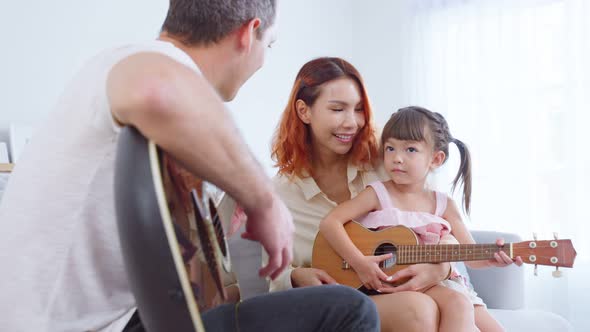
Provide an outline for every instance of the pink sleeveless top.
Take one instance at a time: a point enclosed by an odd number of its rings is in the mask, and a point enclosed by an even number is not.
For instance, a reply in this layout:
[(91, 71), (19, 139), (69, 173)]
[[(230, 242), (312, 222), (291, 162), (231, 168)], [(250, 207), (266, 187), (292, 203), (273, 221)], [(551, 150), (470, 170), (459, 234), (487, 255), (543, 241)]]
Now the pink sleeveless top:
[(443, 236), (449, 234), (451, 230), (451, 226), (442, 216), (447, 206), (447, 195), (440, 192), (435, 192), (436, 196), (436, 207), (434, 215), (426, 212), (404, 211), (395, 207), (389, 195), (385, 186), (382, 182), (377, 181), (369, 184), (375, 191), (379, 200), (382, 209), (370, 213), (359, 221), (364, 226), (368, 228), (380, 228), (401, 225), (408, 227), (414, 231), (418, 237), (420, 244), (438, 244)]

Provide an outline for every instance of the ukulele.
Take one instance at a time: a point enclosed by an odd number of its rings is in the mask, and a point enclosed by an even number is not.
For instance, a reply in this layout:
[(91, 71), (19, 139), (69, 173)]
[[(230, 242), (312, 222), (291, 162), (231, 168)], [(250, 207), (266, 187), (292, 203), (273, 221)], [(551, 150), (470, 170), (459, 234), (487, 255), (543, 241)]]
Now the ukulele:
[(200, 313), (224, 303), (234, 303), (240, 300), (239, 288), (231, 268), (231, 262), (225, 232), (228, 228), (236, 205), (234, 200), (214, 186), (194, 176), (151, 141), (146, 140), (134, 127), (126, 127), (121, 130), (118, 143), (115, 170), (115, 207), (121, 247), (131, 290), (135, 297), (142, 322), (148, 331), (204, 331)]
[[(492, 259), (495, 253), (503, 251), (512, 259), (520, 255), (524, 263), (560, 267), (573, 267), (576, 252), (570, 240), (525, 241), (516, 243), (507, 243), (500, 247), (495, 244), (455, 244), (419, 245), (418, 238), (412, 230), (404, 226), (396, 226), (374, 231), (366, 228), (354, 220), (345, 224), (344, 228), (354, 244), (364, 255), (373, 255), (394, 254), (391, 258), (379, 263), (381, 268), (386, 274), (390, 275), (412, 264), (485, 260)], [(319, 231), (314, 242), (311, 266), (325, 271), (339, 283), (358, 289), (363, 285), (356, 272), (345, 260), (334, 251)], [(392, 284), (397, 285), (407, 281), (406, 279)]]

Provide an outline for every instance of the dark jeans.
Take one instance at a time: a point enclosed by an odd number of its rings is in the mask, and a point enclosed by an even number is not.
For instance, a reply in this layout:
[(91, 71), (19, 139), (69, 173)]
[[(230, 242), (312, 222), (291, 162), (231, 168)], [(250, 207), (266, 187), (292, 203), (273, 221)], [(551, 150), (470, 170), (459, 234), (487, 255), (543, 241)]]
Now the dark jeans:
[[(330, 285), (324, 286), (300, 288), (258, 296), (243, 301), (236, 306), (230, 303), (202, 313), (202, 321), (207, 331), (233, 332), (268, 331), (292, 332), (299, 331), (379, 331), (379, 318), (373, 301), (355, 289), (343, 286)], [(138, 316), (134, 315), (123, 332), (144, 332)]]

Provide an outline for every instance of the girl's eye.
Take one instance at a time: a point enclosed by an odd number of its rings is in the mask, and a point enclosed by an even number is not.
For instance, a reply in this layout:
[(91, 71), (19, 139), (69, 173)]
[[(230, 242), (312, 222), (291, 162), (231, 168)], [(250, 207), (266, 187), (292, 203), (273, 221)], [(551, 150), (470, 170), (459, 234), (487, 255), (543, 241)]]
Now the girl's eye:
[(342, 109), (334, 108), (336, 109), (331, 109), (336, 112), (340, 112), (344, 110)]
[(362, 108), (357, 108), (359, 109), (355, 109), (355, 112), (363, 113), (364, 111), (364, 109)]
[(409, 152), (417, 152), (417, 148), (416, 150), (414, 147), (410, 147), (406, 150)]
[(389, 152), (394, 151), (394, 148), (390, 146), (388, 146), (384, 149)]

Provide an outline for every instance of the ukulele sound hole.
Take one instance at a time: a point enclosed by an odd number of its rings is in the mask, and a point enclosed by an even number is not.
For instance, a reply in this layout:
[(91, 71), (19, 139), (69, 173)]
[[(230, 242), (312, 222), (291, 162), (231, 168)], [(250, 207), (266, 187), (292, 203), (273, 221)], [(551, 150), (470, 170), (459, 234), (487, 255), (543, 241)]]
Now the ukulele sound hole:
[(393, 255), (392, 257), (386, 260), (379, 263), (381, 268), (390, 268), (396, 265), (397, 259), (397, 247), (390, 243), (383, 243), (376, 248), (374, 252), (375, 256), (387, 254), (392, 253)]

